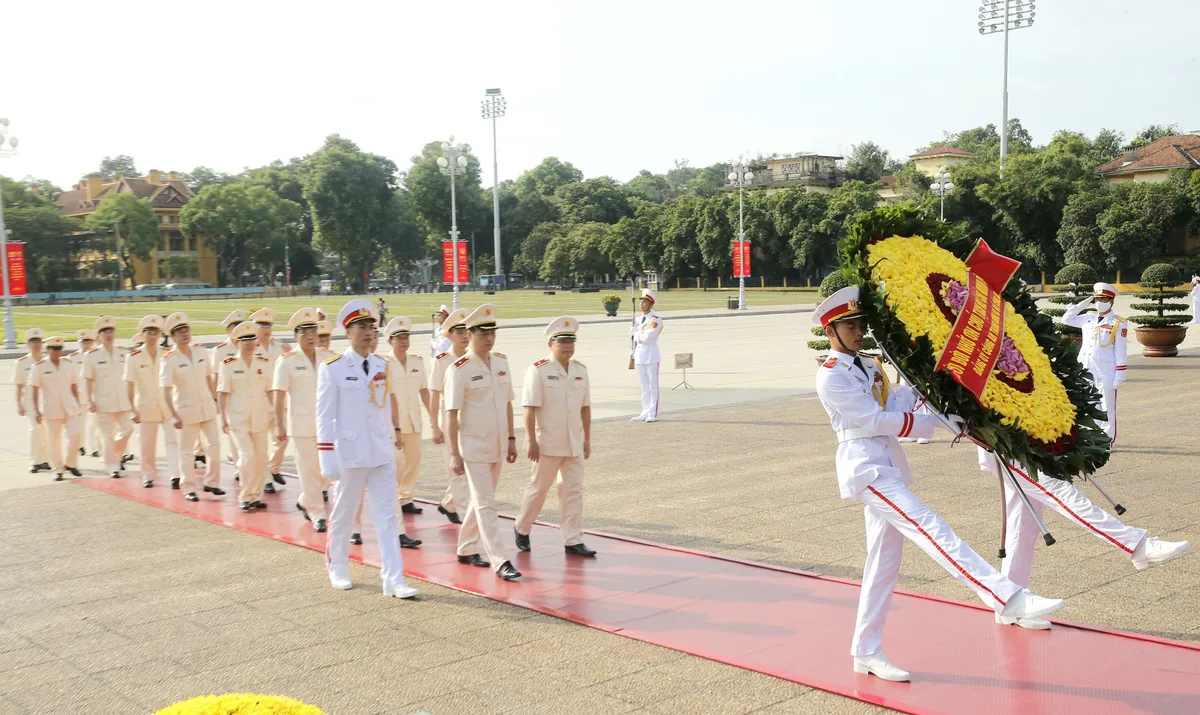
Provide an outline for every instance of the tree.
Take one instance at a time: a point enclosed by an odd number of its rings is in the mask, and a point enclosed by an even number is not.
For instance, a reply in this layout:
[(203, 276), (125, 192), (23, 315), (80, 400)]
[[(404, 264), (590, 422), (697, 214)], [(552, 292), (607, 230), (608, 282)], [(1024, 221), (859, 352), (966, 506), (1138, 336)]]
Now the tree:
[(830, 196), (827, 211), (820, 230), (835, 237), (840, 240), (848, 235), (851, 226), (857, 222), (863, 215), (872, 211), (878, 206), (880, 199), (878, 192), (865, 182), (853, 180), (845, 183), (835, 189)]
[(597, 222), (590, 222), (571, 226), (567, 233), (554, 236), (546, 247), (540, 275), (544, 280), (572, 278), (576, 280), (613, 273), (613, 267), (605, 255), (603, 249), (605, 238), (611, 229), (609, 225)]
[(727, 181), (728, 167), (724, 164), (717, 163), (701, 169), (696, 176), (688, 181), (687, 192), (701, 197), (710, 197), (716, 195), (725, 185)]
[(97, 173), (101, 176), (107, 179), (112, 179), (124, 177), (135, 177), (139, 176), (133, 158), (128, 155), (121, 155), (111, 157), (107, 156), (103, 158)]
[[(659, 227), (660, 231), (661, 251), (658, 257), (658, 270), (663, 277), (686, 275), (690, 276), (699, 275), (704, 265), (697, 238), (699, 229), (699, 218), (705, 200), (695, 195), (686, 194), (667, 204)], [(646, 267), (654, 267), (652, 263)]]
[(1101, 229), (1098, 225), (1099, 216), (1111, 206), (1115, 198), (1107, 185), (1101, 185), (1090, 189), (1081, 191), (1071, 196), (1063, 210), (1062, 223), (1057, 234), (1057, 240), (1063, 252), (1063, 260), (1070, 264), (1084, 264), (1093, 268), (1106, 269), (1111, 267), (1111, 256), (1101, 247), (1100, 240)]
[(1143, 147), (1163, 137), (1178, 135), (1179, 131), (1178, 124), (1173, 124), (1165, 125), (1151, 124), (1136, 135), (1131, 141), (1132, 146), (1137, 147)]
[(237, 178), (232, 175), (214, 170), (204, 166), (197, 166), (190, 172), (181, 173), (181, 179), (193, 194), (197, 194), (204, 187), (210, 185), (224, 185), (232, 182)]
[(264, 186), (239, 181), (225, 185), (211, 185), (204, 188), (180, 212), (181, 230), (188, 235), (202, 235), (206, 243), (217, 255), (221, 275), (227, 284), (243, 285), (245, 275), (253, 268), (261, 272), (272, 272), (271, 268), (282, 264), (284, 241), (295, 236), (298, 229), (300, 208), (296, 203), (281, 198)]
[(1111, 257), (1111, 266), (1132, 271), (1139, 270), (1167, 252), (1170, 239), (1177, 228), (1182, 229), (1188, 210), (1186, 195), (1186, 184), (1176, 175), (1170, 180), (1159, 183), (1132, 182), (1114, 187), (1115, 199), (1107, 209), (1096, 217), (1096, 225), (1100, 232), (1098, 239), (1100, 245)]
[(197, 278), (199, 274), (198, 260), (192, 256), (170, 256), (160, 261), (160, 272), (167, 277), (168, 280), (191, 279)]
[[(1000, 139), (999, 132), (993, 123), (982, 126), (969, 129), (954, 133), (944, 133), (942, 140), (934, 142), (925, 147), (926, 149), (941, 145), (948, 145), (968, 151), (982, 159), (999, 157)], [(1016, 155), (1033, 152), (1032, 136), (1021, 124), (1018, 118), (1009, 119), (1008, 146), (1008, 155)]]
[(665, 210), (661, 205), (648, 201), (633, 199), (634, 214), (623, 218), (606, 234), (602, 248), (617, 275), (624, 277), (631, 277), (647, 270), (657, 271), (660, 267), (657, 256), (661, 254), (660, 225)]
[(628, 198), (619, 183), (607, 176), (603, 176), (563, 185), (557, 189), (555, 195), (558, 200), (563, 219), (567, 223), (581, 223), (596, 222), (614, 224), (622, 218), (632, 213)]
[(869, 183), (873, 183), (879, 180), (882, 176), (895, 174), (903, 168), (903, 163), (891, 159), (888, 152), (871, 140), (860, 144), (852, 144), (849, 155), (846, 161), (846, 169), (850, 177)]
[(65, 281), (77, 276), (78, 255), (85, 251), (93, 240), (92, 235), (82, 231), (82, 226), (77, 220), (64, 216), (51, 198), (58, 190), (47, 182), (17, 182), (0, 175), (0, 201), (2, 201), (6, 228), (12, 232), (10, 240), (25, 243), (25, 256), (28, 269), (28, 289), (32, 292), (59, 290)]
[(802, 276), (815, 276), (820, 269), (837, 265), (837, 236), (828, 230), (830, 226), (824, 222), (829, 209), (829, 195), (809, 192), (801, 187), (781, 192), (775, 195), (774, 212), (776, 231), (787, 240), (792, 252), (792, 263)]
[(548, 245), (556, 238), (566, 234), (566, 227), (556, 222), (545, 222), (536, 226), (523, 241), (520, 252), (513, 262), (513, 270), (528, 276), (540, 276), (544, 263), (545, 255)]
[[(427, 243), (426, 250), (440, 255), (441, 242), (449, 239), (451, 224), (451, 180), (449, 175), (441, 174), (436, 160), (443, 155), (442, 142), (436, 141), (424, 145), (422, 153), (412, 158), (412, 166), (403, 177), (404, 186), (408, 190), (414, 213), (425, 230)], [(464, 170), (455, 170), (455, 201), (458, 228), (461, 237), (469, 238), (472, 234), (482, 234), (491, 210), (491, 199), (481, 188), (479, 161), (466, 146), (464, 151), (469, 163)]]
[[(299, 223), (295, 236), (295, 242), (289, 244), (289, 256), (294, 283), (301, 281), (318, 272), (317, 255), (312, 245), (313, 235), (312, 214), (311, 207), (304, 193), (304, 170), (302, 160), (293, 158), (287, 163), (278, 160), (266, 166), (246, 171), (243, 175), (245, 183), (249, 186), (256, 185), (264, 186), (281, 198), (294, 202), (300, 207)], [(221, 180), (212, 183), (222, 184)]]
[(652, 173), (646, 170), (641, 170), (638, 175), (625, 184), (625, 190), (631, 196), (635, 196), (645, 200), (660, 204), (672, 196), (672, 188), (665, 175)]
[(1097, 165), (1105, 163), (1122, 154), (1124, 146), (1124, 134), (1118, 131), (1102, 128), (1093, 141), (1093, 149)]
[(164, 238), (158, 228), (158, 219), (151, 206), (150, 200), (139, 198), (131, 193), (116, 193), (102, 200), (97, 209), (86, 218), (85, 226), (103, 238), (100, 244), (103, 251), (112, 252), (124, 265), (126, 277), (132, 281), (134, 274), (134, 258), (144, 261), (150, 261), (156, 249), (162, 246)]
[(568, 162), (562, 162), (556, 157), (551, 156), (544, 159), (536, 166), (524, 172), (514, 183), (514, 190), (518, 197), (523, 200), (531, 196), (552, 197), (560, 187), (573, 183), (577, 183), (583, 180), (583, 173)]

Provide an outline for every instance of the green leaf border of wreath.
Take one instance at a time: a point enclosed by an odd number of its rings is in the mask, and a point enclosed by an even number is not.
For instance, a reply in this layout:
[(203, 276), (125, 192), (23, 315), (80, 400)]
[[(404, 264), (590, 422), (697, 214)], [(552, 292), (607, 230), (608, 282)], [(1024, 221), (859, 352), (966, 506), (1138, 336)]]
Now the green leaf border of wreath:
[(975, 244), (975, 239), (952, 233), (943, 223), (924, 217), (914, 208), (898, 206), (877, 209), (862, 217), (839, 244), (840, 269), (849, 284), (860, 286), (860, 306), (875, 339), (882, 344), (914, 383), (914, 387), (929, 397), (930, 405), (944, 414), (957, 414), (967, 421), (971, 436), (995, 447), (999, 453), (1025, 466), (1033, 477), (1038, 473), (1069, 481), (1081, 473), (1093, 473), (1107, 462), (1110, 454), (1110, 440), (1097, 423), (1107, 416), (1099, 410), (1099, 396), (1086, 369), (1077, 360), (1078, 346), (1062, 339), (1051, 318), (1039, 312), (1033, 298), (1015, 278), (1006, 287), (1002, 296), (1022, 316), (1045, 352), (1076, 411), (1076, 443), (1055, 454), (1025, 434), (1018, 422), (1011, 426), (1002, 425), (1000, 413), (980, 406), (971, 394), (944, 372), (934, 372), (935, 356), (932, 343), (927, 336), (911, 337), (902, 323), (891, 313), (871, 277), (866, 250), (874, 238), (923, 236), (965, 261)]

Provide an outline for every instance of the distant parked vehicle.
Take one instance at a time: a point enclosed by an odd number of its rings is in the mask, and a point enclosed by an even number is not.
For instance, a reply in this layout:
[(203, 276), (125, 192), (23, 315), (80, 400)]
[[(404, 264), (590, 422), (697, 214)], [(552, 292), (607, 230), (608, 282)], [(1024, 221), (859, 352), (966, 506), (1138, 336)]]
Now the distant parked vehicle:
[(153, 283), (146, 284), (140, 284), (135, 286), (134, 290), (139, 291), (155, 292), (163, 290), (166, 286), (165, 284)]
[(165, 290), (188, 289), (210, 289), (214, 287), (211, 284), (198, 282), (193, 283), (189, 282), (180, 282), (178, 283), (170, 283), (165, 286)]

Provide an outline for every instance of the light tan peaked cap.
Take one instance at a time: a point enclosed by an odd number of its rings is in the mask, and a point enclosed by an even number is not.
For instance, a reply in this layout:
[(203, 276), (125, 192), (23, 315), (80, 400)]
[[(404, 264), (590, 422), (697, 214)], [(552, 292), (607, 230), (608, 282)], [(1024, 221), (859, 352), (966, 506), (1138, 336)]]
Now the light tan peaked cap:
[(333, 332), (333, 324), (327, 320), (320, 320), (318, 323), (318, 336), (331, 336)]
[(250, 320), (258, 324), (262, 324), (273, 325), (276, 317), (276, 313), (273, 309), (267, 308), (261, 308), (250, 315)]
[(549, 340), (560, 341), (574, 341), (580, 324), (576, 318), (569, 316), (561, 316), (552, 321), (543, 333)]
[(378, 317), (370, 300), (363, 298), (356, 298), (346, 303), (339, 312), (337, 319), (337, 324), (341, 325), (344, 331), (353, 323), (368, 320), (378, 322)]
[(164, 325), (164, 321), (161, 316), (152, 314), (145, 316), (139, 320), (138, 327), (139, 332), (148, 329), (155, 329), (161, 331)]
[(139, 346), (145, 344), (145, 337), (143, 333), (139, 331), (134, 333), (131, 338), (131, 340), (134, 346)]
[(316, 309), (312, 308), (302, 308), (293, 314), (289, 319), (288, 324), (288, 328), (293, 331), (304, 328), (318, 327), (320, 319)]
[(231, 333), (231, 337), (236, 341), (257, 340), (257, 333), (255, 324), (251, 322), (244, 322), (235, 326)]
[(229, 314), (221, 323), (221, 326), (228, 332), (235, 325), (248, 320), (248, 315), (245, 310), (237, 309)]
[(412, 323), (411, 319), (406, 316), (394, 316), (388, 323), (384, 330), (385, 337), (390, 338), (399, 334), (409, 334), (411, 331)]
[(97, 318), (93, 325), (93, 329), (98, 333), (109, 328), (114, 330), (117, 326), (117, 320), (115, 317), (106, 315)]
[(92, 341), (96, 340), (95, 332), (89, 329), (83, 329), (76, 331), (75, 335), (77, 342)]
[(44, 347), (48, 349), (64, 349), (64, 342), (62, 338), (58, 336), (50, 336), (52, 337), (45, 338), (43, 342)]
[(466, 327), (466, 323), (469, 313), (464, 309), (460, 308), (449, 312), (447, 316), (443, 321), (439, 330), (439, 334), (443, 336), (447, 335), (451, 329)]
[(190, 320), (188, 315), (184, 312), (177, 312), (171, 314), (166, 318), (164, 326), (167, 333), (172, 333), (181, 328), (190, 327)]
[(24, 336), (25, 343), (34, 340), (42, 341), (45, 336), (44, 331), (40, 328), (34, 328), (26, 329)]
[(494, 330), (498, 328), (496, 321), (498, 317), (498, 312), (495, 304), (485, 303), (474, 310), (466, 319), (466, 328), (472, 329)]

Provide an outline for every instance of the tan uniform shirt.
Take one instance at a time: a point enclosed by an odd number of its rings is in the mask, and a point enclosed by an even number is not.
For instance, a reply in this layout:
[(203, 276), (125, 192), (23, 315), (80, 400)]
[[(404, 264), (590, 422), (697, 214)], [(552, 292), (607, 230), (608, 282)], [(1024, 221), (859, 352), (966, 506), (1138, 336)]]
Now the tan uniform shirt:
[(59, 364), (56, 368), (48, 357), (33, 365), (29, 373), (28, 389), (32, 392), (32, 387), (36, 386), (40, 389), (41, 413), (44, 419), (62, 420), (80, 414), (80, 407), (70, 388), (77, 383), (78, 378), (75, 365), (64, 358), (60, 358)]
[(536, 426), (537, 438), (540, 452), (548, 456), (583, 457), (584, 435), (581, 409), (590, 406), (590, 383), (586, 366), (572, 359), (566, 369), (552, 356), (536, 362), (528, 368), (524, 381), (522, 406), (537, 407)]
[(255, 348), (254, 355), (264, 357), (270, 361), (270, 372), (267, 374), (273, 376), (275, 365), (278, 359), (291, 351), (286, 348), (285, 344), (278, 340), (272, 338), (269, 345), (264, 348), (261, 344)]
[[(435, 356), (432, 367), (429, 371), (429, 387), (430, 391), (444, 392), (446, 371), (458, 358), (450, 351), (446, 351)], [(438, 426), (444, 428), (446, 423), (445, 419), (446, 405), (444, 393), (439, 403), (439, 414), (433, 418), (438, 420)]]
[(295, 437), (316, 437), (316, 393), (318, 368), (322, 362), (319, 348), (316, 363), (311, 363), (301, 350), (295, 350), (277, 360), (274, 371), (271, 389), (287, 392), (287, 401), (288, 434)]
[(271, 410), (267, 392), (271, 386), (270, 359), (259, 355), (254, 355), (249, 365), (239, 357), (225, 358), (218, 373), (218, 392), (230, 394), (226, 411), (230, 429), (251, 432), (265, 432), (268, 428), (268, 418)]
[(170, 411), (164, 400), (159, 384), (159, 368), (165, 351), (159, 349), (153, 359), (145, 348), (137, 348), (129, 353), (125, 361), (123, 378), (125, 382), (135, 384), (134, 408), (140, 420), (154, 423), (166, 421), (170, 416)]
[(32, 392), (29, 388), (31, 367), (35, 364), (32, 357), (28, 354), (20, 357), (17, 361), (14, 370), (13, 385), (25, 385), (22, 398), (22, 405), (27, 411), (33, 408), (32, 396)]
[(174, 387), (173, 399), (175, 404), (175, 410), (184, 424), (196, 424), (215, 419), (217, 410), (209, 385), (210, 370), (207, 354), (203, 349), (191, 349), (191, 360), (177, 348), (165, 351), (159, 362), (159, 387)]
[(460, 451), (465, 462), (500, 462), (507, 453), (507, 405), (515, 398), (507, 358), (501, 353), (491, 352), (490, 368), (471, 350), (457, 360), (447, 372), (445, 394), (447, 410), (459, 410), (459, 425)]
[(388, 377), (392, 393), (397, 400), (400, 426), (403, 433), (419, 433), (422, 429), (422, 413), (423, 405), (420, 393), (422, 389), (426, 389), (426, 372), (422, 356), (407, 352), (404, 365), (392, 353), (385, 356), (388, 366), (389, 373)]
[(91, 389), (88, 396), (98, 412), (111, 413), (129, 411), (131, 407), (124, 378), (124, 363), (128, 354), (124, 348), (114, 347), (111, 352), (102, 346), (93, 348), (84, 354), (80, 379), (92, 380)]
[(224, 360), (228, 358), (237, 356), (238, 353), (235, 341), (228, 337), (225, 341), (215, 346), (209, 350), (209, 364), (214, 380), (218, 375), (219, 369)]

